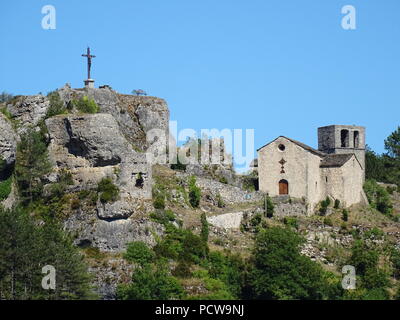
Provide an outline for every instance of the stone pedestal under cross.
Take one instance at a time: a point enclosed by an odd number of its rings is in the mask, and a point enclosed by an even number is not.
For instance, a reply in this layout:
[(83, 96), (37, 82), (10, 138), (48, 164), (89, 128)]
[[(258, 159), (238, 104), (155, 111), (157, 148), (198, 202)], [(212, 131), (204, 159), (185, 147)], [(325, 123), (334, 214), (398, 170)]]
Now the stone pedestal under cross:
[(87, 48), (87, 52), (86, 54), (82, 54), (83, 57), (87, 57), (87, 65), (88, 77), (84, 82), (86, 88), (94, 88), (94, 84), (95, 80), (93, 78), (92, 80), (90, 74), (91, 68), (91, 64), (92, 58), (94, 58), (97, 56), (91, 55), (90, 51), (90, 47)]

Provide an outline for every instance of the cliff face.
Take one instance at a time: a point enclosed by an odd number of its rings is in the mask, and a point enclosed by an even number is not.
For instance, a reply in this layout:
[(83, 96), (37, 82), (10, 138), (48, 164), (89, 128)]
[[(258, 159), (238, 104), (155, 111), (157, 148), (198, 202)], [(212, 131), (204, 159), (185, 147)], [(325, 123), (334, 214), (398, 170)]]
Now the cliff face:
[(83, 191), (96, 193), (100, 181), (105, 178), (110, 179), (119, 191), (118, 198), (112, 201), (102, 202), (98, 197), (92, 201), (82, 201), (80, 208), (72, 208), (65, 215), (65, 228), (74, 233), (76, 245), (97, 247), (103, 251), (118, 252), (124, 249), (127, 242), (141, 240), (151, 245), (155, 243), (153, 235), (162, 232), (161, 226), (149, 220), (148, 213), (153, 210), (151, 199), (152, 193), (152, 158), (146, 153), (156, 150), (164, 150), (163, 139), (146, 139), (152, 129), (156, 129), (168, 136), (169, 111), (165, 100), (153, 97), (142, 97), (120, 94), (109, 88), (95, 89), (72, 89), (67, 85), (56, 91), (65, 107), (74, 99), (78, 100), (86, 96), (94, 100), (99, 107), (99, 113), (89, 114), (72, 109), (68, 113), (45, 118), (51, 104), (49, 98), (41, 95), (16, 97), (6, 105), (10, 119), (0, 114), (0, 155), (8, 167), (13, 165), (15, 161), (17, 140), (30, 127), (37, 127), (44, 121), (47, 132), (49, 158), (52, 168), (45, 190), (58, 181), (62, 173), (68, 172), (73, 182), (67, 186), (66, 193), (77, 194)]

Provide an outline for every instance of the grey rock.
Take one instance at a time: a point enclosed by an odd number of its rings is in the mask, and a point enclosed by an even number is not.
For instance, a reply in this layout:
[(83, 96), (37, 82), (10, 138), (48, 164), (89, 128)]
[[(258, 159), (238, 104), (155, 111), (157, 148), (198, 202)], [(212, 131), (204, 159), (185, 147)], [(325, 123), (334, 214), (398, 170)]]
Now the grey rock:
[(50, 104), (48, 98), (42, 95), (35, 95), (33, 96), (22, 96), (16, 99), (13, 104), (8, 104), (7, 108), (10, 112), (15, 120), (19, 122), (18, 132), (21, 133), (25, 131), (29, 126), (34, 126), (38, 124), (40, 120), (44, 118), (46, 114)]
[(67, 169), (72, 175), (74, 183), (70, 190), (75, 191), (96, 188), (101, 179), (107, 177), (112, 179), (119, 189), (119, 200), (113, 203), (102, 204), (98, 201), (98, 217), (104, 219), (127, 218), (136, 212), (138, 199), (151, 199), (151, 167), (146, 158), (147, 154), (136, 152), (120, 131), (118, 124), (111, 114), (87, 114), (83, 115), (64, 115), (56, 116), (46, 120), (46, 123), (50, 137), (49, 156), (56, 170), (61, 169)]
[(0, 112), (0, 160), (5, 160), (7, 166), (10, 166), (14, 164), (16, 156), (17, 136), (11, 124), (7, 118)]

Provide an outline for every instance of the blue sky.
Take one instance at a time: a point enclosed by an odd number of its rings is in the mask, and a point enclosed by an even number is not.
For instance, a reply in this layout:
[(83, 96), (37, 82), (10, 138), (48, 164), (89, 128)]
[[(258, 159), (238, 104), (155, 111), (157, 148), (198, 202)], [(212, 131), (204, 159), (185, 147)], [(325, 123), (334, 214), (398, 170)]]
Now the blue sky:
[[(280, 135), (286, 135), (317, 148), (317, 127), (332, 124), (353, 124), (367, 126), (367, 143), (378, 152), (383, 152), (383, 141), (399, 124), (400, 108), (400, 2), (396, 0), (245, 0), (200, 0), (92, 1), (63, 0), (29, 1), (15, 0), (0, 2), (0, 89), (15, 94), (28, 94), (45, 93), (70, 82), (73, 87), (81, 87), (86, 74), (85, 59), (80, 56), (89, 44), (97, 57), (93, 60), (92, 75), (97, 85), (108, 84), (121, 93), (130, 93), (133, 89), (142, 88), (152, 95), (167, 99), (171, 113), (171, 120), (177, 120), (179, 128), (255, 129), (255, 149)], [(357, 9), (357, 30), (344, 30), (341, 26), (341, 8), (349, 3)], [(56, 6), (57, 30), (43, 30), (41, 8), (48, 4)]]

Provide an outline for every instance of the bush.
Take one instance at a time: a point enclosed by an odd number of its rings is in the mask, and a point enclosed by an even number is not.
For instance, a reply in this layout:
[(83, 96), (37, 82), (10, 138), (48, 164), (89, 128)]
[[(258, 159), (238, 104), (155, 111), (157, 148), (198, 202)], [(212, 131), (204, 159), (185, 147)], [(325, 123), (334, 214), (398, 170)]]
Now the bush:
[(253, 215), (250, 220), (249, 222), (251, 226), (255, 227), (261, 224), (262, 219), (262, 215), (260, 213), (256, 213), (258, 214)]
[(284, 217), (284, 220), (283, 221), (285, 225), (292, 227), (296, 229), (298, 228), (298, 222), (296, 218), (294, 217)]
[(343, 209), (342, 214), (342, 220), (346, 222), (348, 221), (348, 211), (345, 209)]
[(170, 222), (175, 220), (175, 216), (174, 212), (170, 210), (158, 209), (156, 211), (150, 214), (150, 217), (154, 220), (160, 223), (165, 225), (169, 223)]
[(153, 204), (154, 208), (157, 209), (165, 209), (165, 198), (164, 194), (160, 193), (159, 193), (154, 197)]
[(334, 206), (335, 209), (338, 209), (340, 206), (340, 200), (339, 199), (335, 199)]
[(103, 203), (112, 202), (117, 200), (118, 199), (119, 191), (118, 187), (114, 184), (110, 178), (104, 178), (99, 182), (97, 190), (100, 195), (100, 201)]
[(268, 196), (267, 195), (264, 199), (264, 208), (266, 216), (266, 217), (271, 218), (273, 217), (274, 209), (274, 205), (270, 197)]
[(327, 280), (327, 276), (320, 265), (300, 253), (300, 246), (305, 240), (288, 228), (272, 227), (259, 233), (256, 239), (255, 245), (247, 282), (246, 299), (320, 299), (329, 298), (334, 290)]
[(93, 114), (99, 112), (100, 109), (93, 99), (90, 99), (86, 96), (83, 97), (78, 100), (71, 100), (71, 105), (67, 108), (74, 108), (74, 107), (78, 110), (83, 113), (88, 113)]
[(220, 177), (219, 180), (219, 182), (224, 184), (228, 184), (228, 182), (227, 178), (223, 176), (224, 177)]
[(127, 261), (139, 264), (139, 265), (143, 266), (150, 263), (154, 260), (155, 256), (154, 252), (143, 242), (139, 241), (137, 241), (128, 244), (126, 252), (123, 256)]
[(181, 260), (175, 268), (173, 269), (172, 274), (174, 276), (181, 278), (187, 278), (191, 277), (192, 274), (191, 269), (191, 265), (189, 262)]
[(327, 217), (325, 218), (324, 219), (323, 223), (328, 226), (333, 226), (333, 223), (331, 219)]
[(11, 192), (12, 186), (12, 176), (9, 177), (9, 178), (5, 180), (0, 182), (0, 202), (6, 199)]
[(371, 207), (376, 209), (382, 213), (387, 215), (391, 215), (393, 207), (392, 202), (391, 204), (390, 196), (386, 189), (382, 186), (378, 185), (376, 181), (371, 179), (366, 181), (364, 185), (364, 190), (365, 192)]
[(66, 109), (62, 100), (58, 92), (55, 91), (51, 92), (46, 96), (50, 99), (49, 100), (50, 104), (46, 114), (45, 118), (49, 118), (53, 116), (66, 113)]
[(209, 225), (205, 214), (204, 211), (201, 215), (201, 237), (206, 244), (208, 242), (209, 232)]
[(175, 277), (169, 275), (165, 267), (161, 266), (157, 266), (153, 267), (136, 269), (132, 276), (131, 284), (118, 286), (117, 291), (117, 298), (124, 300), (157, 300), (180, 299), (184, 297), (184, 290)]
[(330, 198), (328, 196), (325, 200), (321, 201), (320, 208), (319, 207), (319, 212), (321, 216), (325, 215), (327, 211), (327, 209), (329, 206), (331, 202)]
[(201, 237), (196, 235), (191, 232), (188, 232), (183, 240), (182, 247), (183, 248), (182, 259), (188, 262), (197, 263), (199, 263), (202, 259), (206, 257), (208, 253), (208, 247)]
[(189, 182), (189, 201), (192, 207), (195, 208), (199, 207), (201, 195), (201, 191), (199, 187), (196, 186), (196, 178), (193, 176), (191, 176)]
[(71, 202), (71, 209), (74, 210), (79, 209), (81, 204), (80, 205), (80, 200), (78, 199), (73, 199)]
[(216, 197), (217, 201), (217, 204), (218, 208), (222, 208), (225, 207), (225, 204), (219, 192)]

